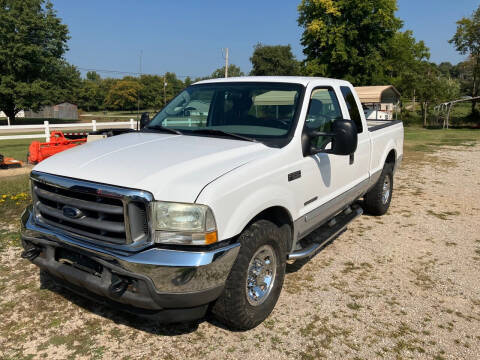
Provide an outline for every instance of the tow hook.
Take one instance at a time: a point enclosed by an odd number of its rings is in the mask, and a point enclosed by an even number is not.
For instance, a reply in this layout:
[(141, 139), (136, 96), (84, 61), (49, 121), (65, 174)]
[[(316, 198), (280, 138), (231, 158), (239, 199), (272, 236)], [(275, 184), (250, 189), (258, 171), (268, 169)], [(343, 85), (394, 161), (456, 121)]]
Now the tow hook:
[(115, 297), (119, 297), (122, 296), (132, 282), (130, 279), (123, 278), (115, 275), (116, 274), (112, 274), (112, 280), (111, 285), (110, 285), (108, 290), (111, 296)]
[(38, 257), (41, 252), (41, 250), (39, 247), (33, 246), (28, 249), (24, 250), (21, 254), (22, 259), (23, 258), (31, 261)]

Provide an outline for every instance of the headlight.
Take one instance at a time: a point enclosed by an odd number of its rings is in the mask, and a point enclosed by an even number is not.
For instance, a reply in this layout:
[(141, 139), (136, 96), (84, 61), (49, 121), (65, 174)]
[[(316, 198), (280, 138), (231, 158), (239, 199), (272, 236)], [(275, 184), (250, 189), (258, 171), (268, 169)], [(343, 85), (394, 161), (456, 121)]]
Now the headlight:
[(215, 219), (213, 213), (209, 207), (205, 205), (178, 203), (156, 201), (152, 203), (154, 238), (155, 243), (170, 244), (197, 245), (207, 245), (217, 242), (217, 231)]

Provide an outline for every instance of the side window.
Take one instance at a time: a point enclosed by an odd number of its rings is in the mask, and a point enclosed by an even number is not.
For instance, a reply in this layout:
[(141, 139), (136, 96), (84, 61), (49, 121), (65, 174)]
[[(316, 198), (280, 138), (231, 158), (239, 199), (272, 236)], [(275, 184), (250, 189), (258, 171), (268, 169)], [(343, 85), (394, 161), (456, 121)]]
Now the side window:
[(350, 119), (354, 122), (357, 128), (357, 133), (361, 133), (363, 132), (363, 128), (360, 114), (359, 109), (355, 100), (355, 98), (350, 88), (345, 86), (340, 87), (344, 99), (347, 105), (348, 110), (350, 115)]
[[(329, 132), (334, 121), (338, 119), (342, 119), (342, 115), (338, 100), (333, 89), (331, 88), (322, 88), (318, 89), (314, 89), (311, 96), (309, 108), (307, 115), (305, 126), (309, 129), (325, 132)], [(316, 147), (324, 147), (331, 139), (320, 136), (317, 139)]]

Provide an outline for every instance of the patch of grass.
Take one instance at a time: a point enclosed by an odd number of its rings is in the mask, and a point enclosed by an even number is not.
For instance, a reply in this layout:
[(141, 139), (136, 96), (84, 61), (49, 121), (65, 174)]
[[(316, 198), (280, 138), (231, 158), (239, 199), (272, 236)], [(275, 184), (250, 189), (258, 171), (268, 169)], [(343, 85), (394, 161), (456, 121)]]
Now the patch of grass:
[(347, 306), (349, 309), (357, 311), (361, 309), (363, 307), (360, 304), (356, 303), (348, 303)]
[(472, 129), (437, 129), (427, 129), (415, 127), (405, 127), (405, 147), (417, 151), (429, 151), (433, 150), (432, 148), (440, 146), (459, 146), (470, 145), (479, 141), (480, 141), (480, 131)]
[(473, 146), (478, 142), (480, 142), (480, 131), (472, 129), (427, 129), (419, 127), (405, 127), (404, 158), (406, 163), (415, 162), (422, 162), (427, 160), (427, 156), (432, 154), (437, 150), (443, 146)]
[[(7, 157), (12, 157), (18, 160), (25, 161), (27, 160), (28, 147), (33, 140), (42, 140), (40, 139), (18, 139), (14, 140), (0, 140), (0, 154), (1, 154)], [(2, 181), (3, 183), (3, 178)]]
[(428, 214), (436, 217), (442, 220), (449, 220), (449, 216), (456, 216), (460, 215), (460, 212), (456, 211), (438, 212), (438, 213), (431, 210), (428, 210), (427, 212)]
[(9, 224), (13, 221), (18, 221), (23, 210), (30, 202), (29, 180), (29, 176), (27, 174), (23, 175), (13, 176), (1, 179), (0, 186), (0, 228)]
[(20, 233), (18, 232), (9, 232), (1, 231), (0, 229), (0, 252), (12, 246), (20, 247), (21, 246), (20, 239)]

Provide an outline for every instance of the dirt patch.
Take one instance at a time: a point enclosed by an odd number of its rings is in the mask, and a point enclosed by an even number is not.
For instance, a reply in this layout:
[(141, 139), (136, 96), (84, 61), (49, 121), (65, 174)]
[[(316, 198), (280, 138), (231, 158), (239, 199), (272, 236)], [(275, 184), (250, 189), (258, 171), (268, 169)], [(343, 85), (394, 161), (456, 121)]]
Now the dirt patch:
[(23, 167), (19, 168), (4, 169), (0, 169), (0, 178), (21, 175), (30, 173), (34, 165), (26, 164)]
[(90, 302), (59, 288), (46, 277), (40, 282), (37, 267), (19, 259), (20, 250), (15, 244), (0, 251), (0, 358), (26, 358), (133, 359), (148, 358), (171, 359), (197, 358), (202, 359), (289, 359), (293, 358), (308, 359), (330, 358), (341, 359), (480, 359), (480, 296), (478, 275), (480, 268), (480, 147), (455, 147), (439, 150), (433, 156), (426, 154), (419, 159), (409, 159), (407, 153), (405, 164), (396, 175), (393, 201), (389, 213), (383, 217), (362, 216), (351, 225), (348, 231), (301, 268), (289, 267), (284, 290), (273, 313), (263, 324), (248, 332), (230, 332), (210, 318), (191, 324), (166, 326), (136, 318)]

